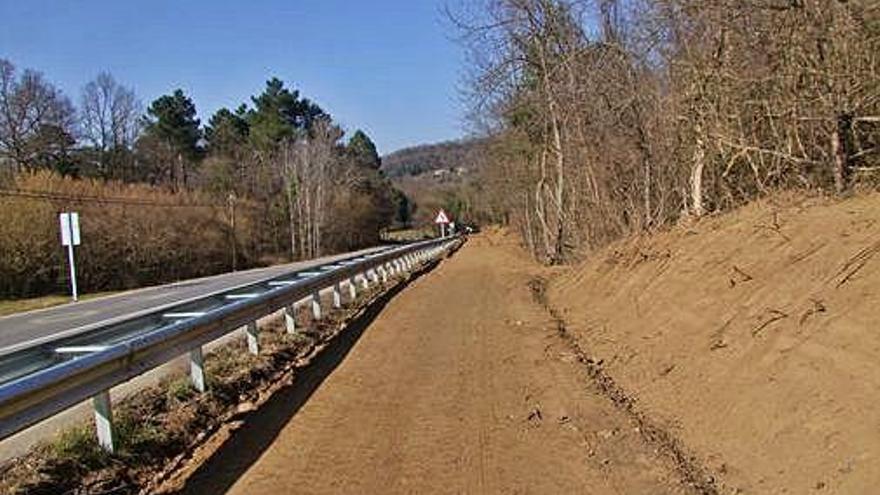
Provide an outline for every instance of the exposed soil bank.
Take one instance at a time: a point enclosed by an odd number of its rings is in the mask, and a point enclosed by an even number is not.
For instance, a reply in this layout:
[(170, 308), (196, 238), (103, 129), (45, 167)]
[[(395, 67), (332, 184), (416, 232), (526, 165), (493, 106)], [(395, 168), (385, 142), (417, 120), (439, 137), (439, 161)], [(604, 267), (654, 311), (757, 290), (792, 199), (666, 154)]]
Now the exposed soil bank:
[(880, 195), (873, 194), (836, 203), (785, 196), (753, 204), (741, 210), (653, 236), (623, 241), (593, 255), (588, 262), (553, 279), (547, 298), (583, 349), (623, 391), (638, 399), (638, 410), (688, 445), (710, 471), (717, 474), (721, 485), (748, 493), (872, 493), (880, 481), (880, 256)]

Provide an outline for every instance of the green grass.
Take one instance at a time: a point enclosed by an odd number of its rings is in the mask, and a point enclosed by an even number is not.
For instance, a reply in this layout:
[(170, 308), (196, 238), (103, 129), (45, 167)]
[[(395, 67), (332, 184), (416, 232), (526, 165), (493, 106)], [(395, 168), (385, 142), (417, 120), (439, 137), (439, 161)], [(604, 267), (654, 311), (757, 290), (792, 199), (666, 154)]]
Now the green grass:
[[(0, 316), (4, 316), (22, 312), (62, 305), (71, 302), (70, 296), (64, 295), (52, 295), (42, 297), (26, 299), (0, 300)], [(92, 299), (109, 295), (115, 292), (103, 292), (94, 294), (82, 295), (79, 299), (80, 301)]]
[(94, 429), (87, 426), (76, 426), (63, 431), (54, 439), (48, 443), (49, 453), (57, 463), (71, 462), (85, 466), (89, 469), (98, 469), (105, 466), (111, 458), (94, 440), (95, 434)]

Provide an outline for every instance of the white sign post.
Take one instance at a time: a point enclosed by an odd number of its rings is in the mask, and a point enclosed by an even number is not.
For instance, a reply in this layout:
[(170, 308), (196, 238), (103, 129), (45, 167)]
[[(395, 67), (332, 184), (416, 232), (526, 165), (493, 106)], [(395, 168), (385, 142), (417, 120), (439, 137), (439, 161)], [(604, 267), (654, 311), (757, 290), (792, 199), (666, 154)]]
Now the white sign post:
[(441, 209), (438, 213), (437, 217), (435, 219), (435, 223), (439, 225), (441, 233), (441, 238), (445, 238), (447, 235), (446, 226), (451, 223), (449, 217), (444, 210)]
[(68, 257), (72, 295), (73, 301), (77, 303), (78, 299), (74, 253), (74, 246), (80, 245), (81, 241), (78, 213), (74, 212), (70, 213), (60, 213), (60, 220), (61, 236), (62, 246), (68, 247)]

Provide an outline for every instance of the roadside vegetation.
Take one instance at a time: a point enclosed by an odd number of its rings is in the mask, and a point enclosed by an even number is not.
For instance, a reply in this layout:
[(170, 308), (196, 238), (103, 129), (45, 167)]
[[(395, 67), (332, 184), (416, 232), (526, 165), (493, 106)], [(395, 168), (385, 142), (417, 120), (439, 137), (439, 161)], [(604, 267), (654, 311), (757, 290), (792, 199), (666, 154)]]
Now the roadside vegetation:
[(160, 97), (144, 107), (133, 90), (104, 72), (82, 89), (77, 105), (37, 71), (17, 69), (12, 62), (0, 59), (0, 213), (0, 298), (29, 297), (65, 292), (67, 271), (58, 238), (58, 212), (80, 211), (84, 242), (78, 252), (83, 291), (115, 290), (357, 249), (379, 242), (381, 230), (391, 226), (404, 198), (379, 171), (381, 161), (372, 140), (362, 131), (354, 131), (349, 138), (324, 109), (275, 77), (267, 82), (263, 90), (235, 109), (220, 109), (203, 124), (190, 97), (181, 89)]
[(859, 187), (875, 187), (880, 163), (880, 7), (872, 0), (833, 1), (817, 0), (743, 2), (728, 0), (483, 0), (450, 6), (449, 15), (470, 55), (468, 90), (476, 132), (491, 138), (481, 171), (481, 189), (468, 198), (473, 217), (512, 225), (535, 256), (549, 263), (562, 263), (627, 235), (662, 228), (676, 222), (734, 208), (778, 190), (800, 190), (842, 196)]
[[(0, 317), (18, 313), (42, 309), (65, 304), (71, 302), (71, 296), (51, 295), (36, 298), (8, 300), (0, 300)], [(112, 295), (113, 291), (104, 293), (86, 294), (78, 296), (80, 301)]]
[(473, 204), (471, 198), (477, 197), (481, 188), (480, 167), (484, 164), (483, 153), (489, 141), (481, 139), (467, 139), (418, 146), (402, 149), (383, 157), (382, 170), (390, 179), (396, 188), (402, 191), (406, 200), (407, 210), (401, 210), (399, 218), (408, 218), (413, 226), (424, 228), (434, 228), (433, 222), (438, 210), (442, 208), (454, 219), (474, 219), (476, 213), (470, 209)]

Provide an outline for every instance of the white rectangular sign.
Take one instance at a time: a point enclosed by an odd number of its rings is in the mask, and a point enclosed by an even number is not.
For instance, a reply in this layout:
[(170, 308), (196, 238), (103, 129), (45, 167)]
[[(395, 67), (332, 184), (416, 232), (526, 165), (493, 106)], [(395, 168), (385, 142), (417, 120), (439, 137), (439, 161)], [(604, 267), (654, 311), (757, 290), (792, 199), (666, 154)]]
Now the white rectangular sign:
[(81, 241), (78, 213), (74, 212), (72, 213), (61, 213), (60, 216), (61, 236), (62, 246), (68, 246), (72, 245), (76, 246), (80, 245)]

